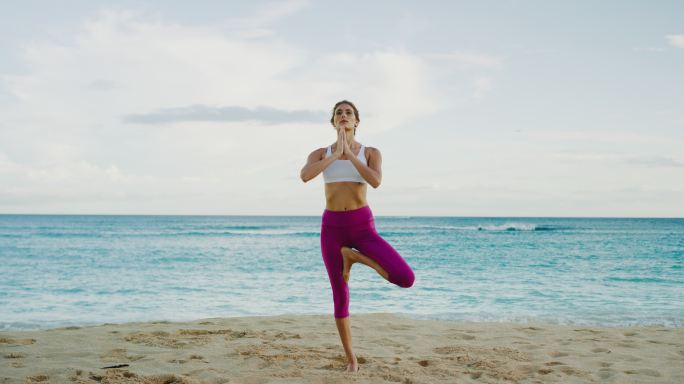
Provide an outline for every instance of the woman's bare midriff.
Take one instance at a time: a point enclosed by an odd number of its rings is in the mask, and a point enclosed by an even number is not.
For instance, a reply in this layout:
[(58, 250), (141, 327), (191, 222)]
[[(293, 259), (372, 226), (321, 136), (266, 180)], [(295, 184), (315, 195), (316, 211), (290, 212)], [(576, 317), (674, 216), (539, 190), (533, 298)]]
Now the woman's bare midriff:
[(367, 183), (349, 182), (325, 183), (326, 209), (332, 211), (347, 211), (357, 209), (367, 205), (366, 197), (367, 189)]

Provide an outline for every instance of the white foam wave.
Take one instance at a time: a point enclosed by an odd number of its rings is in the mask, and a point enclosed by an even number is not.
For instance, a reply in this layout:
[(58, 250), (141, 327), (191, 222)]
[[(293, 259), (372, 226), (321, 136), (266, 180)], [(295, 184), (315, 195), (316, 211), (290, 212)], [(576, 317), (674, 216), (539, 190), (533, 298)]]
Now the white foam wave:
[(538, 228), (535, 224), (527, 223), (517, 223), (511, 222), (513, 223), (506, 223), (499, 225), (479, 225), (475, 228), (478, 230), (493, 231), (534, 231)]

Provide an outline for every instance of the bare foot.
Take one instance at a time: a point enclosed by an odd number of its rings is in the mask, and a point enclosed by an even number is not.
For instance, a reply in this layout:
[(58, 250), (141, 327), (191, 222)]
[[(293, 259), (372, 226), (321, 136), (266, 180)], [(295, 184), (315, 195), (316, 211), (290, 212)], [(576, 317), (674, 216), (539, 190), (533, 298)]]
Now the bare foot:
[(347, 365), (346, 372), (350, 372), (355, 373), (359, 371), (359, 366), (358, 361), (355, 355), (352, 361)]
[(356, 254), (351, 248), (344, 246), (341, 249), (343, 260), (343, 273), (342, 273), (344, 280), (348, 283), (350, 277), (350, 273), (352, 265), (358, 261)]

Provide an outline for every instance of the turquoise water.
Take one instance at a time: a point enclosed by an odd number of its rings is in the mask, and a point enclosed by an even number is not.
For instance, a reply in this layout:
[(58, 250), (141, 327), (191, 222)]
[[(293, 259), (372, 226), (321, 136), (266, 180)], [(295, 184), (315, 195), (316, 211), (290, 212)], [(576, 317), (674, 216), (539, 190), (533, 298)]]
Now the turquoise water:
[[(210, 317), (287, 314), (332, 314), (331, 291), (319, 249), (320, 217), (254, 216), (166, 216), (0, 215), (0, 330), (37, 329), (61, 326), (156, 320), (178, 321)], [(407, 289), (394, 286), (363, 265), (354, 265), (351, 283), (351, 315), (372, 312), (395, 312), (418, 318), (497, 321), (538, 321), (609, 326), (651, 324), (680, 327), (684, 324), (684, 219), (468, 218), (427, 217), (375, 217), (378, 232), (402, 254), (417, 274), (414, 287)]]

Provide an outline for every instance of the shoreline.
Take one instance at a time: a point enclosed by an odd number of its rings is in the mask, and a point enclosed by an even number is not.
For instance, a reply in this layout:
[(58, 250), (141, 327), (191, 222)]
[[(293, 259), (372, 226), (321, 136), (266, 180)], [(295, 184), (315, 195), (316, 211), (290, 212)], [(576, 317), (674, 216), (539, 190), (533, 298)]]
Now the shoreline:
[[(623, 324), (604, 324), (585, 322), (566, 322), (541, 318), (537, 319), (530, 317), (523, 320), (490, 320), (454, 319), (447, 317), (415, 314), (400, 312), (362, 312), (351, 314), (352, 319), (359, 317), (383, 315), (420, 322), (431, 321), (458, 324), (488, 324), (515, 325), (520, 326), (533, 325), (598, 328), (613, 329), (652, 328), (659, 328), (671, 330), (684, 330), (684, 325), (671, 325), (663, 323)], [(286, 313), (274, 314), (242, 315), (226, 317), (205, 317), (184, 319), (180, 318), (172, 319), (156, 318), (117, 322), (100, 322), (96, 321), (79, 323), (65, 322), (58, 325), (35, 328), (0, 329), (0, 335), (7, 333), (42, 332), (57, 330), (89, 328), (105, 326), (120, 326), (134, 324), (171, 324), (194, 323), (204, 320), (220, 320), (274, 318), (289, 317), (322, 317), (329, 316), (332, 320), (333, 314), (313, 313), (300, 314)]]
[(182, 322), (158, 321), (64, 327), (29, 331), (0, 331), (0, 350), (2, 354), (0, 383), (53, 382), (94, 383), (102, 382), (151, 383), (260, 383), (271, 382), (294, 383), (377, 382), (436, 383), (529, 382), (540, 383), (629, 382), (652, 383), (684, 382), (684, 329), (653, 325), (647, 326), (612, 327), (550, 324), (538, 322), (516, 323), (413, 319), (402, 315), (376, 313), (353, 315), (351, 319), (354, 348), (360, 363), (359, 374), (344, 373), (345, 358), (332, 315), (293, 315), (211, 318)]

